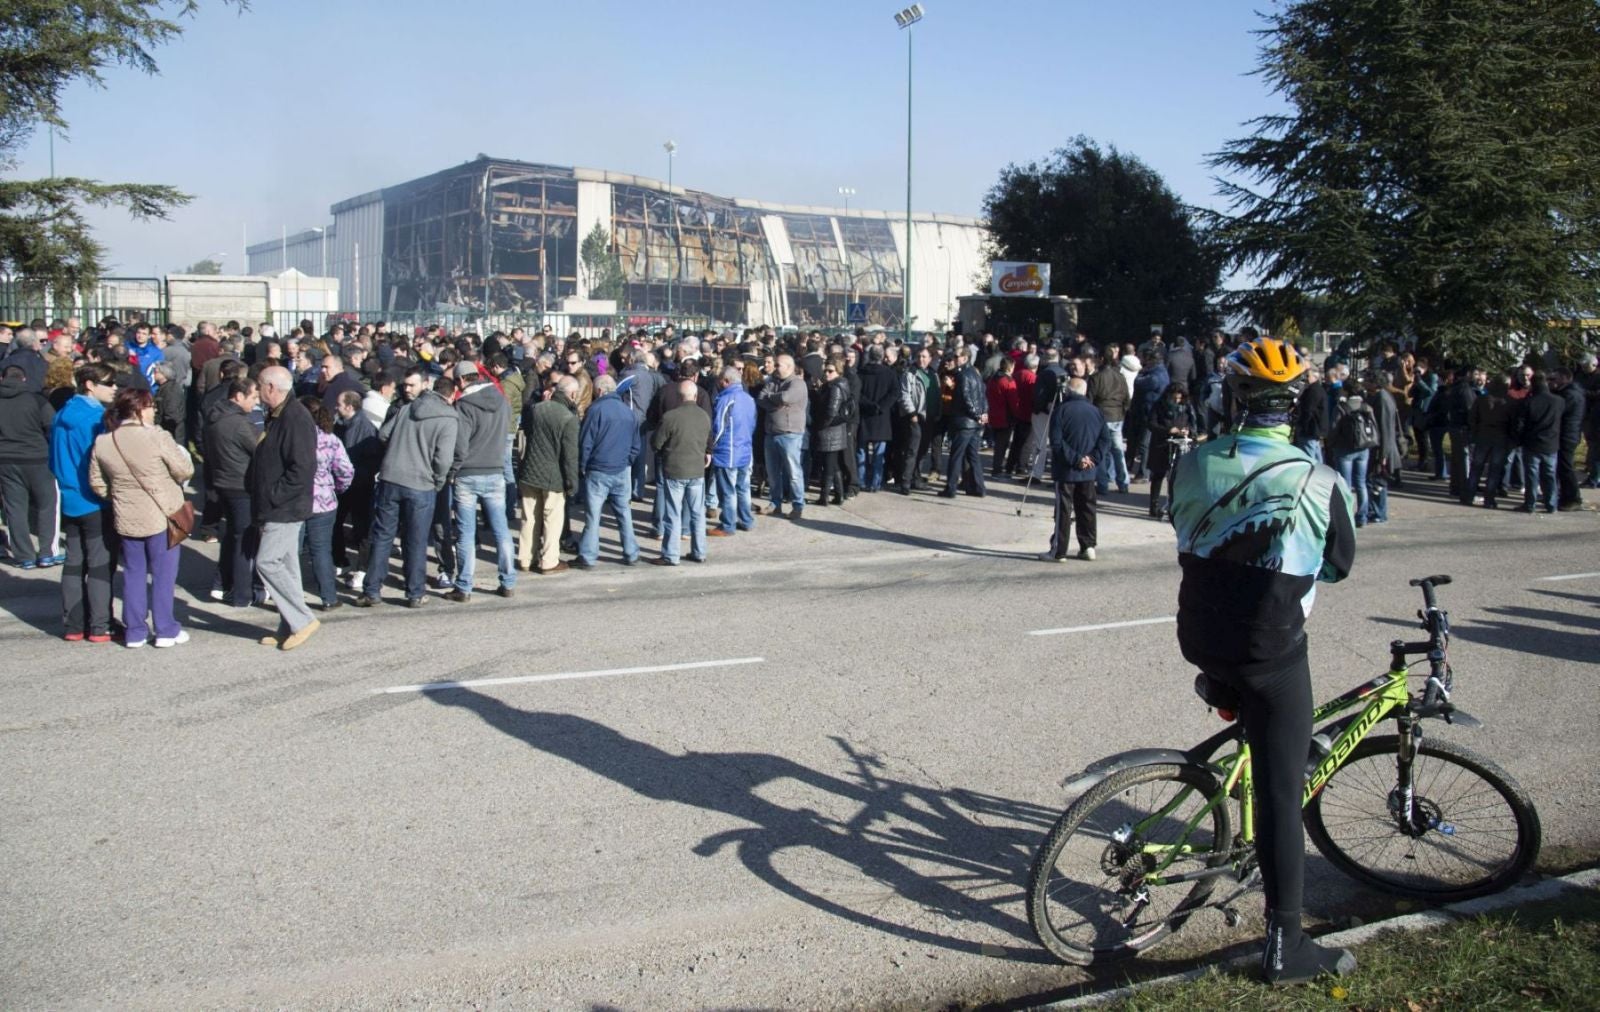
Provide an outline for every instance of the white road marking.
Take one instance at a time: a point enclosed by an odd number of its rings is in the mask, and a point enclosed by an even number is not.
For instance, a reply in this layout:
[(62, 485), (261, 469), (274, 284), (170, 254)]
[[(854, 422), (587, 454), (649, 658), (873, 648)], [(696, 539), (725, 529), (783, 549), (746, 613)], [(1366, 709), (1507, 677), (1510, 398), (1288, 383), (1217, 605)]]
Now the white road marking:
[(1149, 625), (1176, 622), (1176, 616), (1165, 616), (1161, 617), (1122, 621), (1090, 625), (1029, 631), (1027, 635), (1036, 636), (1059, 635)]
[(764, 663), (764, 657), (746, 657), (731, 659), (689, 662), (673, 664), (521, 676), (437, 682), (392, 687), (373, 690), (374, 694), (384, 694), (439, 691), (452, 689), (602, 677), (678, 671)]
[(1562, 581), (1582, 579), (1600, 577), (1600, 572), (1587, 572), (1574, 574), (1558, 575), (1538, 578), (1543, 581)]

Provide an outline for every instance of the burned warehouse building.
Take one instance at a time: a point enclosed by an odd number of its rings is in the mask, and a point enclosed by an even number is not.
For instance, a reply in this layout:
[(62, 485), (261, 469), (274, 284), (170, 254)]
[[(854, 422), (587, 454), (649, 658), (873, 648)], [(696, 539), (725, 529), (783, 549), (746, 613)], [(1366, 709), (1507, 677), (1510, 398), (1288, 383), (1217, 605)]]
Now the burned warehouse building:
[(248, 247), (249, 271), (262, 274), (291, 268), (338, 278), (342, 308), (366, 314), (446, 312), (535, 314), (561, 311), (579, 300), (610, 298), (626, 313), (678, 315), (753, 325), (834, 326), (853, 322), (850, 305), (865, 306), (866, 322), (901, 327), (905, 266), (910, 260), (913, 326), (930, 327), (953, 318), (956, 300), (986, 267), (984, 223), (974, 218), (928, 213), (912, 214), (909, 233), (904, 213), (787, 205), (719, 196), (626, 174), (480, 157), (472, 162), (333, 204), (333, 223)]

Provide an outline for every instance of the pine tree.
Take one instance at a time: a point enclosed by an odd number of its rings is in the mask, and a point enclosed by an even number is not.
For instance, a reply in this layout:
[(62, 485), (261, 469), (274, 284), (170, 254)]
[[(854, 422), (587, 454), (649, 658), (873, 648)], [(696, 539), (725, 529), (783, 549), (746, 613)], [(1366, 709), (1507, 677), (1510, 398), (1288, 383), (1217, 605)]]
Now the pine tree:
[(1254, 272), (1267, 296), (1326, 297), (1367, 336), (1406, 334), (1445, 357), (1489, 364), (1511, 358), (1514, 333), (1533, 345), (1564, 340), (1572, 331), (1551, 329), (1548, 322), (1600, 310), (1600, 42), (1600, 6), (1589, 0), (1296, 0), (1268, 16), (1258, 73), (1291, 105), (1291, 112), (1252, 120), (1253, 135), (1230, 142), (1211, 159), (1230, 208), (1209, 222), (1234, 266)]

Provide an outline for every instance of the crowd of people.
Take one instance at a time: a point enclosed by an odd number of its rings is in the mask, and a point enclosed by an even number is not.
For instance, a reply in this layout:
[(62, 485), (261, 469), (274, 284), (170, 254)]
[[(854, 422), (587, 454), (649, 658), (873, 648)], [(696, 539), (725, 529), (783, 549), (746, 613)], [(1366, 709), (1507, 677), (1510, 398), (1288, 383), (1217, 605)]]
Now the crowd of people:
[[(673, 329), (559, 338), (547, 328), (480, 335), (433, 326), (402, 331), (381, 323), (302, 325), (281, 337), (270, 325), (153, 326), (108, 319), (87, 330), (71, 319), (0, 330), (0, 485), (9, 554), (21, 569), (61, 566), (64, 638), (170, 648), (188, 639), (173, 615), (179, 544), (186, 534), (220, 543), (209, 597), (229, 607), (274, 606), (281, 625), (262, 642), (293, 650), (318, 630), (317, 611), (377, 603), (398, 544), (404, 604), (421, 608), (433, 594), (464, 604), (477, 592), (479, 539), (494, 551), (493, 594), (514, 596), (520, 572), (548, 576), (599, 565), (601, 526), (614, 524), (623, 566), (641, 561), (641, 536), (660, 542), (653, 566), (706, 562), (712, 541), (753, 531), (758, 517), (798, 520), (864, 493), (986, 496), (987, 481), (1052, 481), (1057, 522), (1045, 560), (1064, 560), (1074, 533), (1083, 559), (1096, 557), (1098, 497), (1147, 481), (1150, 516), (1166, 517), (1174, 462), (1232, 425), (1224, 358), (1256, 332), (1096, 346), (1082, 333), (1041, 341), (930, 334), (914, 345), (882, 332), (779, 334), (769, 327), (678, 335)], [(1595, 487), (1599, 376), (1593, 355), (1575, 364), (1539, 363), (1492, 378), (1481, 369), (1443, 365), (1390, 345), (1353, 379), (1350, 364), (1335, 354), (1302, 392), (1292, 420), (1294, 442), (1339, 470), (1356, 493), (1356, 525), (1387, 520), (1387, 489), (1401, 482), (1409, 444), (1423, 473), (1447, 479), (1462, 502), (1489, 505), (1520, 488), (1525, 510), (1578, 508), (1580, 484)], [(112, 620), (112, 571), (123, 568), (122, 622)], [(1587, 475), (1576, 474), (1579, 437), (1589, 440)], [(191, 502), (200, 509), (192, 526), (181, 516)]]

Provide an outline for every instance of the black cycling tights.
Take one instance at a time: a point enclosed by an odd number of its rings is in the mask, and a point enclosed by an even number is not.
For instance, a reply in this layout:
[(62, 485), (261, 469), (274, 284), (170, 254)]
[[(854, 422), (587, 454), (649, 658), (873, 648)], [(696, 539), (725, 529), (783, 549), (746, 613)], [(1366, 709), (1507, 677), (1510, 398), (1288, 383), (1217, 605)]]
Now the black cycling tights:
[(1256, 843), (1268, 910), (1300, 912), (1304, 885), (1304, 841), (1301, 804), (1312, 728), (1312, 700), (1308, 655), (1303, 654), (1287, 667), (1272, 673), (1242, 677), (1230, 670), (1208, 672), (1240, 692), (1239, 714), (1251, 751), (1256, 797)]

